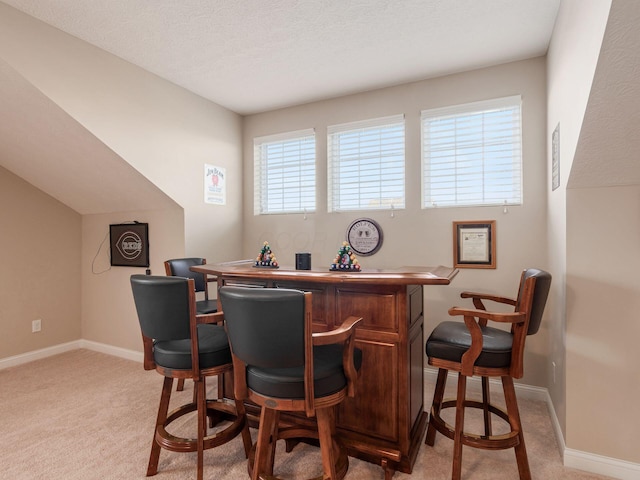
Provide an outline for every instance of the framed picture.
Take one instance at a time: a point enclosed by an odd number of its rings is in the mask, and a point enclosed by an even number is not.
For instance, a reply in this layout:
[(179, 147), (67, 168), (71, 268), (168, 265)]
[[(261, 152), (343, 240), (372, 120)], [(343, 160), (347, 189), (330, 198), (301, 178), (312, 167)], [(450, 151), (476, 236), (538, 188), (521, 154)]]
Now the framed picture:
[(496, 269), (496, 220), (488, 221), (453, 221), (453, 246), (454, 268), (485, 268)]
[(560, 140), (559, 136), (560, 134), (559, 129), (560, 127), (559, 122), (552, 134), (552, 190), (556, 190), (560, 184)]
[(111, 266), (149, 267), (148, 223), (139, 223), (120, 224), (114, 224), (110, 225)]

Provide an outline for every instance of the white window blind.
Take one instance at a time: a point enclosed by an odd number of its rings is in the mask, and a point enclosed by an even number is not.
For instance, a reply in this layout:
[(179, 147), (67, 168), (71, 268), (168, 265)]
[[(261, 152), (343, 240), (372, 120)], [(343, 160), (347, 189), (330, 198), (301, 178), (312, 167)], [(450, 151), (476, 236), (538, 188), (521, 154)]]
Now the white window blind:
[(327, 147), (328, 165), (328, 211), (339, 211), (400, 208), (405, 208), (405, 131), (403, 114), (388, 117), (332, 126), (328, 127), (328, 143)]
[(316, 187), (315, 158), (315, 134), (313, 129), (308, 129), (283, 134), (254, 138), (254, 214), (295, 213), (310, 212), (315, 211), (316, 203), (315, 191)]
[(446, 206), (517, 205), (522, 203), (522, 151), (521, 128), (521, 96), (513, 96), (493, 100), (424, 111), (421, 116), (422, 126), (422, 172), (423, 208)]

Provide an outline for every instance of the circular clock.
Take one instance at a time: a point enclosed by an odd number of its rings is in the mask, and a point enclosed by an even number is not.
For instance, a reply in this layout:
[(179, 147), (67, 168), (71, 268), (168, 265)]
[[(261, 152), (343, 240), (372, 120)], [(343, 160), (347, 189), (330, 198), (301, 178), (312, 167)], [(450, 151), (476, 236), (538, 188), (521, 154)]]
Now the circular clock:
[(352, 222), (347, 229), (347, 239), (352, 249), (356, 254), (364, 256), (372, 255), (380, 249), (383, 239), (383, 233), (381, 228), (374, 220), (367, 218), (360, 218)]

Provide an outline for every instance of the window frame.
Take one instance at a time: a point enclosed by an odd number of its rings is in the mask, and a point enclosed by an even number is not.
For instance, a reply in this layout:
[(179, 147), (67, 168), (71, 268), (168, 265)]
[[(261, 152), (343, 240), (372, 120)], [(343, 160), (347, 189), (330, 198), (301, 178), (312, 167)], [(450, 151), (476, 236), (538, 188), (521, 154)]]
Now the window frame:
[[(394, 115), (327, 126), (327, 204), (328, 212), (356, 212), (372, 210), (404, 209), (406, 205), (406, 123), (404, 114)], [(353, 207), (347, 207), (339, 203), (341, 194), (339, 190), (341, 186), (336, 180), (337, 170), (344, 166), (345, 158), (335, 158), (337, 148), (335, 144), (339, 135), (355, 134), (359, 135), (385, 127), (394, 128), (401, 127), (401, 140), (392, 143), (395, 145), (401, 144), (401, 151), (395, 154), (402, 156), (402, 164), (401, 179), (397, 179), (393, 184), (400, 186), (401, 194), (399, 201), (388, 201), (384, 196), (382, 178), (369, 180), (369, 184), (377, 188), (377, 198), (370, 201), (377, 201), (378, 205), (369, 205)], [(356, 188), (358, 197), (357, 202), (361, 203), (362, 195), (360, 184), (365, 183), (362, 179), (362, 175), (358, 174), (358, 180), (351, 182), (352, 186), (358, 183)], [(389, 158), (393, 156), (392, 147), (387, 151), (382, 150), (373, 154), (374, 156), (384, 152), (379, 158)], [(352, 159), (357, 165), (358, 171), (364, 160), (364, 154), (358, 154)], [(385, 162), (390, 164), (394, 161), (381, 161), (381, 176), (383, 175), (385, 168), (394, 168), (385, 166)], [(357, 142), (359, 146), (364, 143), (359, 137)]]
[[(317, 208), (317, 149), (315, 129), (311, 128), (257, 137), (253, 138), (254, 150), (254, 215), (294, 214), (315, 212)], [(298, 190), (297, 197), (299, 204), (299, 208), (285, 208), (287, 192), (284, 179), (285, 174), (283, 171), (282, 190), (282, 208), (278, 209), (269, 207), (268, 197), (268, 185), (264, 185), (268, 178), (269, 165), (264, 164), (269, 160), (265, 156), (265, 147), (281, 144), (284, 149), (285, 143), (299, 141), (301, 145), (305, 142), (312, 142), (313, 159), (311, 163), (313, 186), (302, 186), (302, 179), (293, 189)], [(308, 162), (298, 162), (298, 168), (309, 167)], [(304, 206), (305, 202), (313, 198), (312, 205)], [(304, 194), (308, 189), (312, 189), (312, 194)], [(283, 162), (281, 166), (283, 170), (287, 167)], [(295, 168), (297, 164), (293, 163), (290, 167)], [(309, 173), (300, 174), (301, 178)]]
[[(522, 205), (524, 200), (523, 183), (523, 174), (524, 170), (523, 159), (522, 100), (521, 95), (516, 95), (482, 101), (432, 109), (422, 110), (420, 118), (421, 150), (421, 209), (463, 207), (504, 206)], [(452, 203), (440, 203), (433, 201), (433, 196), (429, 196), (430, 188), (437, 183), (428, 181), (428, 169), (430, 168), (426, 136), (427, 122), (436, 120), (453, 119), (461, 119), (478, 115), (483, 115), (483, 128), (485, 116), (492, 112), (509, 109), (517, 109), (517, 118), (511, 125), (514, 132), (513, 138), (518, 138), (513, 142), (505, 142), (501, 145), (507, 145), (513, 143), (516, 154), (512, 155), (511, 170), (506, 170), (513, 176), (513, 180), (509, 184), (514, 193), (499, 200), (488, 199), (488, 191), (486, 182), (483, 178), (481, 186), (482, 192), (478, 201), (460, 201), (456, 200)], [(455, 154), (452, 166), (460, 167), (461, 161), (457, 159), (463, 155)], [(483, 134), (481, 142), (476, 145), (485, 147), (488, 142), (487, 135)], [(484, 170), (487, 166), (488, 160), (483, 152), (481, 165)], [(457, 190), (461, 190), (456, 174), (455, 186), (456, 196), (460, 195)], [(450, 149), (454, 149), (459, 143), (452, 143)], [(452, 128), (452, 132), (457, 130)]]

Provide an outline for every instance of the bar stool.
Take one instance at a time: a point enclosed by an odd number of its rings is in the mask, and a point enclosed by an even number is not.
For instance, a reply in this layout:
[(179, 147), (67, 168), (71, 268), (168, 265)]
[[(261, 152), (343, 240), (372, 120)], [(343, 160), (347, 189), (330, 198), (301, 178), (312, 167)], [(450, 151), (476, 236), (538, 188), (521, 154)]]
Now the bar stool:
[[(246, 455), (250, 452), (251, 442), (243, 402), (223, 399), (211, 400), (206, 399), (206, 377), (221, 375), (232, 370), (231, 353), (224, 327), (212, 324), (221, 321), (221, 314), (196, 315), (194, 280), (180, 277), (133, 275), (130, 280), (143, 339), (144, 353), (144, 369), (150, 370), (154, 369), (164, 377), (163, 385), (146, 476), (157, 474), (161, 448), (177, 452), (197, 452), (197, 480), (203, 480), (203, 451), (224, 444), (241, 434)], [(189, 378), (194, 381), (194, 400), (168, 413), (173, 380)], [(167, 432), (168, 425), (185, 415), (197, 411), (197, 438), (181, 438)], [(215, 433), (207, 435), (206, 417), (228, 420), (229, 424)]]
[[(231, 346), (234, 369), (235, 398), (251, 400), (261, 407), (261, 411), (257, 443), (249, 457), (248, 470), (252, 479), (273, 478), (275, 448), (277, 439), (315, 438), (319, 440), (325, 480), (341, 480), (348, 470), (348, 459), (345, 450), (335, 436), (335, 407), (347, 396), (354, 397), (356, 380), (363, 353), (354, 347), (355, 328), (362, 318), (348, 317), (339, 328), (328, 332), (312, 333), (311, 293), (281, 288), (254, 288), (225, 286), (220, 289), (219, 294)], [(303, 412), (308, 417), (317, 417), (317, 429), (304, 427), (301, 421), (287, 428), (279, 427), (280, 412)]]
[[(460, 297), (473, 299), (474, 309), (452, 307), (449, 311), (450, 316), (463, 316), (464, 322), (443, 321), (435, 328), (426, 343), (426, 352), (429, 364), (439, 369), (426, 438), (426, 445), (434, 446), (436, 431), (454, 440), (452, 480), (461, 479), (462, 445), (489, 450), (514, 448), (520, 479), (530, 480), (531, 476), (513, 381), (523, 376), (523, 355), (526, 337), (538, 333), (551, 283), (551, 274), (537, 269), (526, 269), (521, 275), (519, 290), (516, 299), (478, 293), (463, 292)], [(464, 431), (465, 408), (482, 409), (484, 417), (484, 436)], [(489, 377), (501, 377), (506, 403), (506, 411), (490, 402)], [(482, 380), (482, 402), (466, 400), (466, 380), (472, 376), (480, 376)], [(448, 370), (458, 372), (457, 399), (443, 401)], [(492, 435), (491, 413), (509, 423), (510, 432), (500, 435)], [(486, 311), (483, 300), (514, 306), (514, 312), (506, 313)], [(441, 409), (456, 407), (455, 427), (448, 424), (441, 418)], [(487, 326), (488, 320), (510, 324), (512, 329), (508, 331)]]

